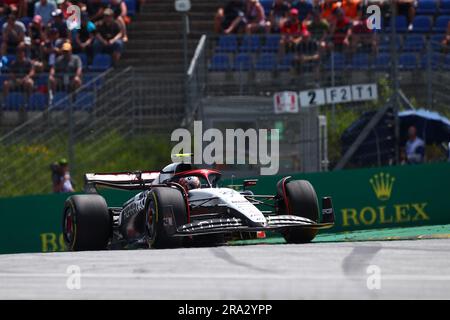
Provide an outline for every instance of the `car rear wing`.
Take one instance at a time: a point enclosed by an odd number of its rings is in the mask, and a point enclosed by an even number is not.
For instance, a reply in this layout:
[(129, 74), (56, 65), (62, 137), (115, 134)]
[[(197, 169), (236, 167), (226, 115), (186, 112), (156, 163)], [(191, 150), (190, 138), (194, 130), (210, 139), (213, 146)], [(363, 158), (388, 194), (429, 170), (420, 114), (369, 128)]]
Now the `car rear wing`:
[(140, 171), (136, 172), (130, 172), (108, 173), (89, 173), (85, 174), (85, 192), (91, 192), (96, 191), (97, 186), (112, 188), (127, 190), (135, 190), (146, 189), (153, 181), (159, 177), (159, 171)]

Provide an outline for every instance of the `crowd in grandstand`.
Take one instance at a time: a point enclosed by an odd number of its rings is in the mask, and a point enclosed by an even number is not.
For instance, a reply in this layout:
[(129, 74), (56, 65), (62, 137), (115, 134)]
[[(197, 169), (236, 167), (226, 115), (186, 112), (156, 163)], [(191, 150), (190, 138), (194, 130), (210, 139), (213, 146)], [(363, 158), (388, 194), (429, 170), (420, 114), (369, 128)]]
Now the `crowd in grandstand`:
[[(249, 36), (258, 33), (265, 33), (280, 34), (280, 40), (279, 51), (283, 54), (287, 52), (295, 53), (298, 62), (314, 60), (318, 61), (327, 51), (340, 52), (350, 55), (356, 52), (378, 53), (379, 33), (368, 26), (367, 20), (373, 12), (366, 9), (372, 5), (378, 5), (381, 10), (381, 19), (388, 28), (390, 25), (389, 20), (392, 15), (391, 8), (391, 1), (382, 0), (262, 0), (231, 0), (218, 10), (215, 17), (215, 32), (227, 35), (243, 33)], [(434, 16), (428, 17), (417, 16), (416, 11), (420, 3), (414, 0), (394, 0), (398, 17), (399, 32), (413, 33), (422, 31), (423, 25), (415, 21), (420, 20), (428, 25), (429, 31), (431, 31)], [(450, 22), (448, 18), (445, 22), (446, 34), (437, 33), (442, 51), (447, 53), (450, 43)], [(443, 0), (429, 1), (434, 7), (432, 12), (438, 12), (437, 7), (442, 3), (442, 11), (447, 10), (450, 15), (450, 1)], [(404, 21), (405, 25), (400, 25)]]
[[(9, 76), (3, 81), (3, 93), (5, 98), (11, 90), (23, 91), (29, 96), (35, 88), (34, 82), (37, 75), (48, 72), (48, 84), (50, 89), (57, 90), (72, 90), (78, 88), (82, 83), (82, 72), (83, 68), (93, 63), (95, 55), (110, 56), (112, 65), (118, 64), (124, 44), (128, 41), (126, 27), (130, 20), (127, 14), (127, 6), (124, 0), (54, 0), (39, 0), (35, 1), (23, 0), (7, 0), (0, 8), (0, 20), (2, 25), (1, 44), (1, 71)], [(74, 12), (70, 7), (75, 4), (80, 10), (80, 16), (71, 18)], [(68, 28), (73, 21), (79, 24), (79, 28)]]

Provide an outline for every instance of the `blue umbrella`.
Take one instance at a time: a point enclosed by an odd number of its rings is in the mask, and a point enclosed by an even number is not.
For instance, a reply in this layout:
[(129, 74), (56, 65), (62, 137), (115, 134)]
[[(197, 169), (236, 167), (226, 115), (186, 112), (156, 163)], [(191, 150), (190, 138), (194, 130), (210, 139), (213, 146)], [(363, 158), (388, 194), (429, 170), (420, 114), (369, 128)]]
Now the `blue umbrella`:
[(447, 143), (450, 141), (450, 120), (436, 112), (423, 109), (416, 110), (411, 110), (399, 112), (401, 140), (406, 142), (408, 128), (414, 125), (417, 129), (417, 133), (420, 138), (424, 140), (426, 144), (434, 144), (432, 143), (440, 144), (444, 142)]

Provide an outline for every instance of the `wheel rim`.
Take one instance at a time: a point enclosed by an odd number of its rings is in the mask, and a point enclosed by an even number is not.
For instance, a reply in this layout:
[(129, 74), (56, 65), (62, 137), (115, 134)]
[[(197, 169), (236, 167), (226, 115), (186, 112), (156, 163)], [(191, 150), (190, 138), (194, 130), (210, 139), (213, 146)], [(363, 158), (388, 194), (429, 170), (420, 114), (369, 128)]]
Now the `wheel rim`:
[(151, 245), (152, 245), (155, 239), (156, 235), (156, 228), (155, 224), (156, 222), (155, 211), (153, 207), (153, 202), (150, 202), (148, 207), (147, 214), (146, 225), (149, 243)]
[(67, 243), (71, 244), (73, 242), (74, 228), (74, 217), (73, 212), (71, 208), (67, 208), (65, 213), (64, 226), (64, 235), (67, 242)]

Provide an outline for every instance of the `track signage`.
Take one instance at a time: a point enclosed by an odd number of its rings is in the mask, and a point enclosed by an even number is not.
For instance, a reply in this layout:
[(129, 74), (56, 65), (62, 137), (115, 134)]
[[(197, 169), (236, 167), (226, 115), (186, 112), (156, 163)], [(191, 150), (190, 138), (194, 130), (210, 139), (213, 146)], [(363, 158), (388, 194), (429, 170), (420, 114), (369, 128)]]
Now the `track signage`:
[(377, 84), (356, 84), (358, 85), (332, 87), (326, 88), (314, 89), (302, 91), (297, 94), (291, 91), (279, 92), (274, 94), (274, 111), (276, 114), (283, 113), (295, 113), (299, 111), (299, 107), (302, 108), (314, 107), (329, 104), (338, 104), (365, 101), (378, 100), (378, 89)]

